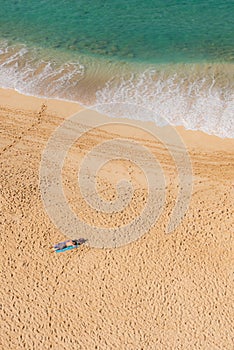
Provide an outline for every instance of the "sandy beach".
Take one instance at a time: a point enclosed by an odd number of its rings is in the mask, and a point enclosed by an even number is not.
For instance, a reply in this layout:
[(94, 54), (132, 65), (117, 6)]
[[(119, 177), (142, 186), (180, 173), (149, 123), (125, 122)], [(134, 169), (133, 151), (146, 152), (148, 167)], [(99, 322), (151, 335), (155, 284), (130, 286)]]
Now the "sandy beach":
[(77, 187), (75, 171), (85, 152), (100, 142), (123, 134), (131, 140), (135, 139), (146, 145), (162, 164), (167, 182), (166, 200), (162, 213), (154, 226), (137, 240), (119, 248), (99, 249), (84, 245), (78, 249), (60, 254), (52, 253), (50, 246), (67, 239), (48, 217), (43, 204), (39, 184), (39, 171), (42, 153), (50, 136), (65, 118), (84, 109), (78, 104), (60, 101), (42, 99), (21, 95), (13, 91), (0, 89), (0, 146), (1, 266), (1, 321), (2, 327), (1, 348), (5, 350), (29, 349), (88, 350), (100, 349), (155, 350), (208, 350), (232, 350), (234, 333), (233, 324), (233, 235), (231, 229), (233, 222), (233, 140), (220, 138), (199, 132), (177, 129), (185, 143), (191, 161), (193, 176), (193, 187), (189, 207), (183, 220), (172, 234), (165, 234), (165, 228), (174, 205), (178, 188), (175, 178), (176, 166), (162, 146), (153, 139), (149, 140), (144, 132), (140, 131), (133, 134), (131, 129), (118, 130), (118, 126), (112, 129), (98, 128), (83, 136), (80, 145), (73, 145), (64, 169), (65, 192), (74, 211), (87, 221), (95, 225), (119, 227), (139, 214), (145, 203), (146, 185), (141, 173), (123, 160), (115, 161), (114, 166), (110, 164), (100, 171), (97, 189), (108, 200), (116, 195), (115, 188), (119, 175), (129, 177), (134, 185), (132, 205), (122, 212), (114, 215), (98, 213), (88, 207)]

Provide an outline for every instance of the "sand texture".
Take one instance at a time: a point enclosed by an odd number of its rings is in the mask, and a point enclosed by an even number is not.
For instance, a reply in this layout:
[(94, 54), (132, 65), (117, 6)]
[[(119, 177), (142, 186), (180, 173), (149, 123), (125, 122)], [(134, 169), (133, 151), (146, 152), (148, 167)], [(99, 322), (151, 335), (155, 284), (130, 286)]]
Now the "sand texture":
[[(1, 266), (1, 349), (8, 350), (86, 349), (161, 350), (233, 350), (233, 234), (231, 230), (233, 207), (233, 140), (223, 140), (200, 133), (181, 131), (190, 154), (193, 170), (193, 190), (190, 205), (184, 219), (172, 235), (165, 234), (165, 227), (174, 204), (178, 184), (175, 179), (175, 165), (160, 145), (139, 134), (133, 137), (147, 144), (163, 165), (168, 182), (168, 192), (162, 214), (151, 230), (136, 241), (122, 247), (110, 249), (96, 249), (87, 245), (75, 250), (60, 254), (52, 253), (50, 248), (52, 244), (66, 239), (55, 226), (45, 212), (39, 187), (39, 169), (42, 153), (49, 137), (65, 116), (80, 110), (78, 105), (24, 97), (8, 91), (1, 91), (0, 98), (0, 180)], [(79, 152), (73, 147), (64, 169), (65, 191), (74, 210), (93, 225), (116, 226), (129, 222), (144, 206), (146, 194), (145, 183), (140, 173), (124, 161), (116, 161), (114, 166), (107, 166), (99, 174), (98, 189), (107, 200), (116, 195), (115, 188), (118, 175), (130, 176), (135, 187), (131, 206), (124, 211), (111, 217), (89, 209), (75, 185), (74, 161), (79, 162), (85, 151), (101, 140), (111, 138), (110, 133), (103, 129), (97, 129), (83, 137)], [(111, 133), (118, 136), (118, 128)]]

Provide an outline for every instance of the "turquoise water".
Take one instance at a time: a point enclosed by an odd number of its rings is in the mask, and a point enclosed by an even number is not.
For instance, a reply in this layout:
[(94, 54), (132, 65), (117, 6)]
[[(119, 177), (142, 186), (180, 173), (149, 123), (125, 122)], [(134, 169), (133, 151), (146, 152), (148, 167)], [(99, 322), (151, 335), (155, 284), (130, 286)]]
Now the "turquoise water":
[(143, 1), (137, 0), (55, 0), (18, 0), (10, 1), (0, 0), (1, 11), (0, 16), (0, 28), (1, 38), (38, 46), (101, 56), (115, 57), (119, 59), (154, 62), (184, 62), (202, 60), (231, 62), (234, 58), (233, 53), (233, 24), (234, 2), (226, 0), (222, 1), (214, 0), (192, 0), (188, 1), (174, 0), (147, 0)]
[(232, 137), (234, 133), (233, 129), (234, 91), (234, 44), (233, 40), (234, 26), (233, 21), (234, 1), (200, 0), (144, 0), (55, 0), (0, 0), (0, 86), (14, 89), (27, 94), (77, 101), (89, 106), (113, 102), (140, 105), (152, 111), (143, 116), (138, 116), (135, 109), (120, 108), (111, 110), (99, 109), (112, 116), (151, 120), (160, 125), (162, 118), (174, 125), (182, 125), (189, 129), (197, 129), (223, 137)]

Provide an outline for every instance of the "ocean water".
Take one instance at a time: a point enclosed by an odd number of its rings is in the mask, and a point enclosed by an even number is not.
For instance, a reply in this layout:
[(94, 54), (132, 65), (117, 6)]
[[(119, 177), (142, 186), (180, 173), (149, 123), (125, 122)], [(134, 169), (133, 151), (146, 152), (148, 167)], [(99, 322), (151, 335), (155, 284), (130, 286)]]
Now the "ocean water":
[[(197, 129), (223, 137), (233, 137), (234, 93), (234, 40), (233, 1), (201, 0), (182, 1), (178, 0), (131, 0), (127, 1), (121, 0), (14, 0), (10, 1), (0, 0), (0, 86), (15, 89), (23, 93), (76, 101), (88, 106), (101, 103), (99, 109), (112, 116), (152, 120), (160, 126), (163, 120), (174, 125), (182, 125), (189, 129)], [(144, 106), (148, 111), (144, 116), (138, 115), (136, 108), (129, 108), (129, 104)], [(105, 103), (114, 102), (113, 108), (105, 109)], [(124, 107), (124, 102), (128, 102), (128, 107)]]

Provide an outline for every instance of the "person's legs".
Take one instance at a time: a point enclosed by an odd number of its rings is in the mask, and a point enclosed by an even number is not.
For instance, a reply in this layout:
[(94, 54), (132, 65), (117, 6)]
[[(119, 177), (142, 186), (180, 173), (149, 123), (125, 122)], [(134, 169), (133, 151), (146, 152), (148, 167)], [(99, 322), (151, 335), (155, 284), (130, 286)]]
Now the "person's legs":
[(68, 246), (71, 245), (70, 240), (67, 241), (58, 243), (53, 246), (55, 250), (56, 248), (56, 250), (59, 249), (63, 249)]

